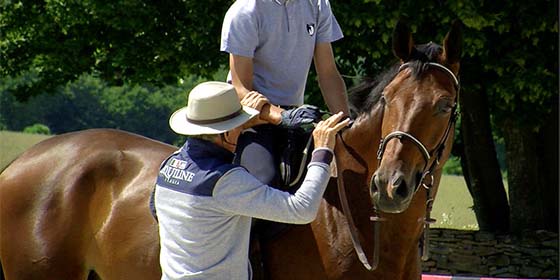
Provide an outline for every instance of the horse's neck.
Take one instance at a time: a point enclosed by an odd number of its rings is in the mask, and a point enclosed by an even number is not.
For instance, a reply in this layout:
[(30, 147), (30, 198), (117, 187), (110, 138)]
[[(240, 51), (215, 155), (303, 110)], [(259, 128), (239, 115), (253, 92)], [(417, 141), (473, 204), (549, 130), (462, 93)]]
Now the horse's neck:
[[(356, 119), (352, 127), (343, 133), (342, 140), (338, 139), (335, 152), (337, 159), (338, 176), (343, 176), (344, 188), (352, 213), (343, 213), (339, 198), (339, 190), (334, 186), (329, 187), (325, 195), (325, 200), (321, 207), (321, 212), (312, 224), (317, 240), (322, 259), (328, 274), (333, 278), (337, 278), (353, 265), (353, 259), (344, 257), (353, 254), (354, 249), (348, 230), (348, 218), (352, 217), (362, 236), (372, 236), (370, 218), (372, 209), (368, 187), (371, 175), (377, 167), (376, 153), (381, 133), (382, 110), (378, 109), (367, 114), (363, 114)], [(370, 251), (372, 247), (372, 240), (367, 237), (362, 245)]]
[(383, 108), (381, 105), (377, 105), (371, 112), (362, 114), (357, 117), (352, 127), (343, 133), (343, 142), (347, 152), (353, 153), (352, 156), (359, 161), (366, 164), (368, 175), (371, 175), (377, 167), (376, 153), (381, 137), (381, 129), (383, 114)]

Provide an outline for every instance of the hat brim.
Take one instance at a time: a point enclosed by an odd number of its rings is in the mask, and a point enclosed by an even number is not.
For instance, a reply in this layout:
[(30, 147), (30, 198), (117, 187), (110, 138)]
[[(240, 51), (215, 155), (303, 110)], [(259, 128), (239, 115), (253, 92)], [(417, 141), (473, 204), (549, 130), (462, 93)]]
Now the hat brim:
[(187, 135), (219, 134), (230, 130), (240, 126), (259, 114), (259, 111), (246, 106), (242, 106), (242, 110), (240, 114), (233, 118), (228, 120), (214, 123), (201, 125), (202, 124), (195, 124), (187, 120), (187, 107), (184, 107), (174, 112), (169, 120), (169, 124), (172, 130), (178, 134)]

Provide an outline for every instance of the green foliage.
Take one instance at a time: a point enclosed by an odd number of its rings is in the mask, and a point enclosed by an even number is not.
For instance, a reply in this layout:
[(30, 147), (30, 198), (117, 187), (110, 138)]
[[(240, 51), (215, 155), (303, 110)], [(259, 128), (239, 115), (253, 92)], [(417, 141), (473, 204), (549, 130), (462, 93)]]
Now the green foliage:
[(115, 128), (137, 133), (155, 139), (173, 144), (178, 136), (169, 129), (168, 122), (169, 117), (174, 110), (186, 105), (187, 92), (202, 80), (193, 76), (184, 79), (180, 86), (146, 87), (135, 85), (111, 86), (100, 79), (90, 75), (80, 76), (75, 82), (70, 83), (51, 94), (45, 94), (32, 97), (25, 104), (16, 100), (9, 90), (0, 90), (0, 116), (8, 120), (6, 128), (10, 130), (21, 130), (34, 123), (43, 123), (49, 126), (54, 134), (91, 128)]
[[(52, 0), (48, 1), (31, 0), (27, 1), (4, 1), (0, 10), (0, 75), (14, 77), (23, 82), (11, 84), (10, 91), (17, 96), (24, 98), (36, 93), (52, 92), (57, 86), (77, 79), (84, 73), (93, 73), (111, 85), (149, 84), (153, 86), (174, 85), (188, 73), (210, 77), (220, 66), (227, 64), (227, 56), (218, 51), (222, 18), (232, 1), (179, 1), (152, 2), (141, 0), (125, 0), (106, 2), (94, 0), (84, 1)], [(422, 43), (430, 41), (441, 42), (452, 21), (458, 18), (465, 24), (465, 42), (461, 76), (464, 92), (483, 90), (489, 93), (491, 110), (498, 129), (505, 118), (514, 118), (518, 122), (538, 130), (543, 116), (549, 113), (551, 105), (558, 97), (558, 1), (540, 0), (527, 2), (449, 1), (411, 1), (348, 0), (330, 2), (346, 37), (333, 44), (340, 69), (350, 87), (363, 76), (373, 77), (383, 69), (396, 61), (391, 52), (391, 32), (398, 19), (407, 17), (417, 42)], [(314, 75), (310, 75), (307, 99), (308, 103), (324, 107)]]
[(23, 131), (24, 133), (33, 134), (37, 134), (50, 135), (51, 133), (49, 127), (43, 124), (39, 124), (37, 123), (30, 126), (24, 128)]
[[(545, 116), (550, 113), (553, 102), (558, 101), (558, 2), (550, 0), (538, 0), (527, 2), (511, 1), (507, 2), (471, 1), (332, 1), (333, 10), (345, 34), (345, 38), (333, 44), (335, 53), (338, 57), (341, 73), (351, 77), (363, 75), (373, 77), (388, 65), (396, 61), (391, 52), (391, 36), (392, 29), (399, 18), (408, 18), (416, 43), (425, 43), (429, 41), (440, 43), (453, 20), (460, 19), (464, 25), (464, 51), (460, 76), (464, 95), (471, 91), (484, 90), (489, 93), (490, 108), (496, 128), (500, 128), (505, 119), (512, 118), (518, 123), (538, 130)], [(348, 85), (352, 84), (353, 80), (348, 80)]]
[[(466, 90), (484, 90), (489, 93), (490, 109), (498, 132), (505, 133), (499, 129), (506, 119), (535, 130), (540, 128), (543, 118), (551, 112), (552, 102), (558, 99), (558, 1), (538, 0), (521, 4), (515, 2), (493, 3), (471, 2), (452, 6), (452, 10), (460, 16), (467, 27), (465, 41), (467, 56), (463, 65), (463, 83), (467, 85)], [(480, 20), (481, 16), (487, 20)]]
[[(2, 1), (0, 12), (0, 75), (8, 78), (0, 84), (1, 89), (0, 104), (7, 102), (15, 105), (8, 109), (2, 108), (0, 123), (8, 127), (23, 127), (21, 121), (12, 119), (15, 115), (24, 113), (35, 122), (41, 122), (35, 112), (25, 111), (22, 104), (13, 101), (14, 96), (25, 98), (37, 93), (52, 93), (48, 101), (58, 109), (64, 104), (75, 107), (73, 112), (65, 112), (80, 119), (96, 119), (96, 125), (117, 126), (127, 113), (139, 115), (143, 105), (155, 111), (153, 103), (168, 99), (162, 97), (171, 94), (164, 91), (152, 96), (155, 90), (167, 85), (183, 87), (179, 81), (189, 73), (209, 77), (227, 63), (227, 56), (219, 51), (220, 30), (223, 16), (232, 1), (178, 1), (151, 2), (142, 0), (97, 1), (29, 0), (29, 1)], [(554, 102), (558, 101), (558, 2), (550, 0), (496, 2), (488, 1), (411, 1), (350, 0), (331, 2), (332, 9), (346, 37), (332, 44), (341, 73), (345, 76), (348, 88), (358, 82), (362, 76), (374, 77), (385, 68), (396, 61), (391, 51), (391, 32), (399, 18), (407, 18), (418, 44), (432, 41), (440, 43), (453, 20), (460, 19), (464, 24), (464, 52), (460, 76), (464, 95), (474, 91), (487, 91), (494, 128), (501, 134), (504, 121), (508, 120), (538, 131)], [(313, 74), (309, 78), (306, 102), (324, 107), (323, 100)], [(90, 73), (101, 79), (84, 88), (70, 87), (68, 82), (80, 80), (84, 73)], [(101, 102), (100, 97), (117, 103), (105, 109), (84, 106), (90, 102)], [(47, 116), (58, 119), (65, 125), (79, 121), (67, 120), (52, 110)], [(119, 95), (111, 98), (102, 93), (111, 86), (111, 94)], [(106, 114), (113, 116), (111, 121), (102, 120)], [(62, 127), (50, 127), (55, 131), (62, 131)], [(56, 88), (61, 85), (66, 85), (64, 91)], [(84, 122), (73, 127), (84, 127)], [(98, 92), (90, 96), (85, 92)]]
[(450, 157), (446, 163), (443, 168), (443, 173), (449, 175), (463, 175), (462, 168), (460, 160), (460, 158), (453, 156), (451, 157)]
[(125, 0), (105, 1), (29, 0), (31, 1), (2, 1), (0, 8), (0, 76), (20, 77), (34, 73), (37, 77), (32, 82), (18, 85), (14, 90), (18, 97), (23, 98), (53, 90), (58, 85), (78, 79), (83, 73), (94, 73), (112, 85), (121, 85), (125, 83), (176, 84), (179, 78), (190, 72), (209, 77), (222, 65), (227, 62), (227, 56), (219, 52), (219, 41), (221, 29), (221, 21), (229, 5), (230, 1), (188, 1), (174, 0), (158, 2), (140, 0), (134, 1)]

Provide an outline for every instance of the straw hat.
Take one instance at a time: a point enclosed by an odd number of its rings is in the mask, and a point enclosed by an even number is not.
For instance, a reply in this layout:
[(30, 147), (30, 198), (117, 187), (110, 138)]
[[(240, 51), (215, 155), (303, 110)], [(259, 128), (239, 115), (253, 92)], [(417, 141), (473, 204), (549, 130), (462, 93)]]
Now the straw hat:
[(202, 83), (193, 88), (189, 94), (187, 106), (175, 111), (170, 118), (169, 123), (172, 130), (179, 134), (186, 135), (219, 134), (230, 130), (243, 124), (255, 116), (260, 112), (247, 106), (242, 106), (235, 90), (232, 85), (222, 82), (212, 81)]

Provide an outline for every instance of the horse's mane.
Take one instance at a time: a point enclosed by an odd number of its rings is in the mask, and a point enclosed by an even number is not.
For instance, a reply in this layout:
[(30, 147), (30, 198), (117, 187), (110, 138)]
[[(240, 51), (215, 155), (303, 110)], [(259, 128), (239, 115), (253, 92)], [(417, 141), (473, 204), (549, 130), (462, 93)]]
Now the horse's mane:
[[(398, 72), (400, 63), (395, 63), (376, 77), (374, 79), (366, 77), (362, 79), (361, 83), (353, 87), (348, 90), (351, 115), (353, 119), (364, 113), (371, 111), (373, 107), (381, 101), (383, 103), (382, 94), (384, 89), (394, 78)], [(410, 60), (408, 62), (414, 78), (418, 79), (427, 68), (426, 62), (436, 62), (443, 49), (440, 45), (431, 42), (429, 43), (415, 46), (412, 51)]]
[(394, 78), (398, 71), (398, 64), (395, 64), (373, 79), (368, 77), (363, 78), (361, 83), (353, 87), (348, 90), (351, 115), (353, 119), (365, 112), (369, 112), (374, 106), (380, 102), (383, 90)]

